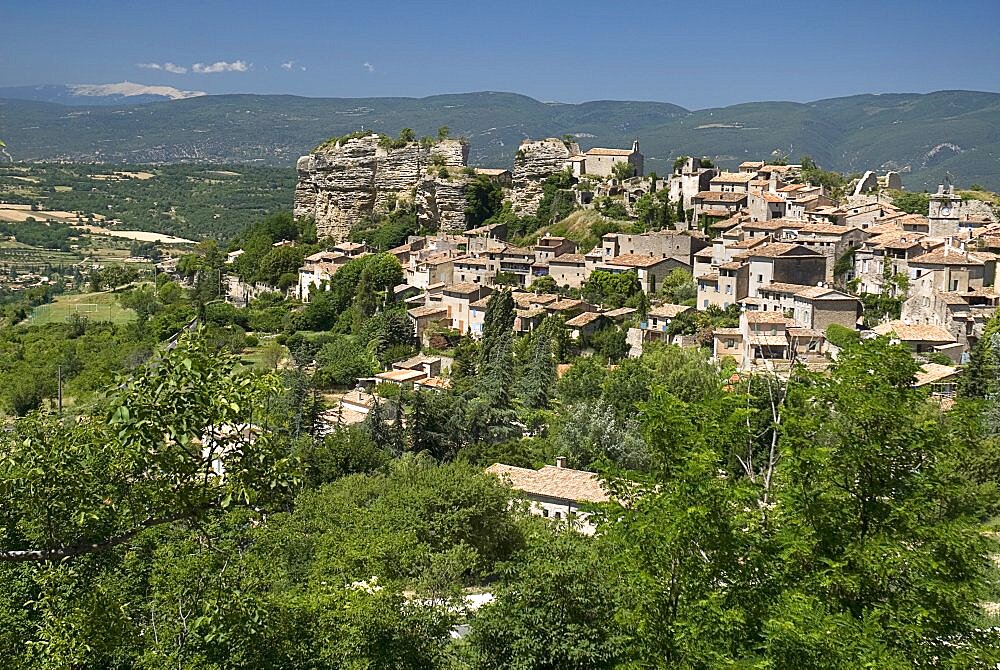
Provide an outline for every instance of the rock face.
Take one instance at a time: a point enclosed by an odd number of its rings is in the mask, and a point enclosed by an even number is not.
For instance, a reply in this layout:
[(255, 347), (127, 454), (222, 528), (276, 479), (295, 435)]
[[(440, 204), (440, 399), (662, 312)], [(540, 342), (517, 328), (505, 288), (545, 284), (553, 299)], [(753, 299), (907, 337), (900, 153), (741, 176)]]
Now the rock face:
[(526, 140), (522, 142), (515, 157), (512, 178), (512, 189), (509, 195), (514, 211), (523, 216), (536, 214), (542, 195), (542, 182), (549, 176), (566, 168), (570, 158), (581, 154), (580, 145), (555, 138), (534, 141)]
[(397, 148), (387, 147), (377, 134), (343, 140), (302, 157), (297, 162), (298, 179), (295, 195), (294, 213), (296, 217), (310, 216), (315, 219), (319, 236), (341, 241), (346, 239), (352, 226), (371, 214), (385, 213), (398, 201), (415, 199), (420, 222), (448, 231), (462, 231), (465, 227), (465, 202), (464, 189), (469, 180), (464, 173), (468, 155), (468, 146), (464, 141), (445, 139), (428, 146), (413, 141)]

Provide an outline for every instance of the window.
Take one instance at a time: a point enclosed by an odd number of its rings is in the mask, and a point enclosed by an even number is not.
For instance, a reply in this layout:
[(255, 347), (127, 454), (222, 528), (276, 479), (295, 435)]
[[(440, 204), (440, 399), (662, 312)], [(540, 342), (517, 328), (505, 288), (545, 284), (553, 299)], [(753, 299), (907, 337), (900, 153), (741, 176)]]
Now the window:
[(703, 306), (706, 310), (709, 306), (709, 300), (707, 299), (706, 298), (703, 302)]
[(725, 293), (728, 295), (730, 295), (733, 293), (732, 289), (732, 285), (726, 285), (725, 289)]
[(548, 517), (549, 515), (549, 510), (546, 508), (542, 508), (542, 516), (544, 517)]
[(763, 276), (762, 274), (758, 274), (758, 278), (757, 279), (758, 283), (762, 283), (763, 281)]
[(810, 340), (807, 348), (809, 352), (814, 352), (817, 350), (818, 346), (818, 342), (815, 340)]
[(555, 519), (561, 519), (562, 517), (562, 516), (561, 512), (556, 511), (554, 514)]

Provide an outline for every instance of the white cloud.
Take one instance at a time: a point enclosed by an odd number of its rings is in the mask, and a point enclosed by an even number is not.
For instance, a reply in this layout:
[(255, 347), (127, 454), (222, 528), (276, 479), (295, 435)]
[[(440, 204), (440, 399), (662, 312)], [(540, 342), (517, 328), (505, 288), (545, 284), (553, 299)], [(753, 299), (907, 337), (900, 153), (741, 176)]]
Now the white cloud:
[(237, 60), (232, 62), (220, 61), (210, 64), (196, 63), (191, 66), (191, 71), (195, 73), (204, 74), (226, 72), (247, 72), (250, 68), (250, 64), (242, 60)]
[(294, 61), (289, 61), (281, 63), (281, 68), (289, 71), (293, 69), (294, 65)]
[(368, 62), (364, 62), (363, 64), (363, 68), (369, 72), (374, 72), (376, 71), (376, 67), (372, 64)]
[(162, 64), (158, 63), (139, 63), (138, 67), (143, 69), (160, 70), (176, 74), (184, 74), (189, 70), (185, 67), (177, 65), (171, 62), (166, 62)]

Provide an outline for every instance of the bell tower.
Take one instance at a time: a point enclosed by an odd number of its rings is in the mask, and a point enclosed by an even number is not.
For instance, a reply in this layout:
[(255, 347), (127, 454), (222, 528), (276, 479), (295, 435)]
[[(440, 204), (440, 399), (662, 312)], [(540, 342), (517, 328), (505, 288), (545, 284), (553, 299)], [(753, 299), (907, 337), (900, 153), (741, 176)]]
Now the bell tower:
[(955, 194), (950, 175), (946, 174), (943, 184), (939, 185), (937, 192), (930, 196), (928, 218), (929, 226), (929, 235), (933, 237), (945, 237), (956, 234), (959, 230), (963, 202), (960, 196)]

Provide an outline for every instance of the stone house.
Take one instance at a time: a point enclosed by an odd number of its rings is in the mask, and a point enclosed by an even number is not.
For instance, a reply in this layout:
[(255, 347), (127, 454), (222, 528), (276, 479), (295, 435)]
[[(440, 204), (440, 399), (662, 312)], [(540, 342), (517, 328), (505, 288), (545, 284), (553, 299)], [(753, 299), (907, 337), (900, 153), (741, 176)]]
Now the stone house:
[(933, 274), (933, 289), (943, 292), (961, 292), (993, 286), (996, 276), (996, 256), (987, 252), (971, 252), (947, 244), (909, 259), (908, 265), (911, 272), (911, 279), (917, 279), (928, 274)]
[(453, 282), (454, 260), (466, 256), (462, 251), (449, 249), (449, 250), (434, 252), (424, 256), (422, 251), (411, 255), (411, 259), (405, 270), (406, 282), (410, 285), (425, 289), (436, 284), (449, 284)]
[(425, 338), (425, 332), (434, 325), (450, 325), (447, 308), (439, 303), (435, 304), (428, 304), (408, 309), (407, 313), (412, 323), (415, 335), (419, 342), (424, 342)]
[(636, 255), (672, 258), (689, 266), (693, 264), (693, 255), (709, 245), (706, 235), (698, 231), (686, 231), (665, 230), (640, 234), (608, 233), (602, 237), (600, 249), (604, 260), (624, 255)]
[(760, 287), (758, 291), (758, 301), (754, 306), (762, 311), (779, 312), (791, 320), (793, 325), (825, 332), (826, 328), (834, 323), (853, 330), (857, 327), (857, 320), (861, 312), (861, 302), (855, 297), (825, 286), (809, 286), (776, 282)]
[(712, 305), (725, 309), (747, 297), (749, 286), (749, 279), (750, 265), (744, 262), (737, 260), (719, 264), (714, 271), (697, 278), (697, 293), (696, 304), (701, 311)]
[(692, 207), (694, 211), (694, 222), (696, 223), (705, 217), (716, 218), (726, 218), (734, 215), (747, 205), (748, 193), (734, 192), (712, 191), (700, 191), (692, 197)]
[(786, 200), (782, 197), (769, 191), (764, 191), (757, 193), (751, 191), (748, 195), (747, 204), (748, 212), (752, 221), (765, 221), (775, 219), (786, 218)]
[(757, 177), (756, 173), (740, 172), (735, 173), (723, 172), (710, 179), (710, 191), (746, 193), (749, 193), (749, 183)]
[(579, 254), (563, 254), (549, 261), (548, 270), (549, 276), (553, 278), (557, 286), (564, 288), (580, 288), (586, 281), (590, 273), (584, 256)]
[(606, 260), (598, 265), (598, 269), (617, 274), (630, 271), (636, 272), (640, 286), (645, 293), (650, 294), (655, 293), (672, 270), (680, 268), (690, 271), (690, 266), (672, 258), (654, 257), (645, 255), (625, 254)]
[(563, 254), (575, 254), (577, 251), (577, 243), (564, 237), (551, 236), (547, 232), (546, 235), (538, 239), (534, 247), (534, 256), (536, 261), (550, 261), (554, 258)]
[(578, 339), (593, 334), (607, 324), (607, 320), (602, 313), (594, 311), (595, 312), (583, 312), (569, 319), (565, 322), (565, 326), (569, 329), (569, 335), (571, 339)]
[(713, 332), (713, 356), (718, 360), (727, 356), (735, 359), (740, 369), (746, 370), (760, 368), (778, 371), (787, 371), (793, 362), (816, 363), (825, 360), (826, 346), (825, 337), (821, 331), (798, 327), (780, 313), (772, 311), (752, 311), (741, 314), (739, 327), (718, 329)]
[(513, 179), (512, 170), (505, 168), (474, 168), (476, 175), (486, 176), (492, 183), (496, 184), (504, 188), (511, 188)]
[(587, 535), (595, 533), (595, 526), (589, 521), (587, 512), (581, 510), (581, 505), (609, 502), (610, 498), (596, 473), (567, 468), (565, 457), (557, 457), (555, 466), (548, 465), (538, 470), (496, 463), (487, 468), (486, 472), (495, 476), (520, 493), (529, 502), (529, 513), (558, 521), (565, 521), (572, 527)]
[(554, 315), (559, 315), (564, 318), (569, 319), (582, 313), (596, 311), (595, 307), (586, 301), (568, 298), (564, 298), (541, 306), (547, 314)]
[(491, 285), (496, 273), (485, 259), (469, 256), (463, 256), (454, 259), (452, 277), (456, 283), (470, 283), (486, 285)]
[(446, 286), (442, 289), (440, 305), (447, 309), (447, 316), (451, 323), (451, 327), (459, 332), (464, 334), (470, 332), (470, 305), (493, 292), (491, 288), (482, 285), (471, 283), (460, 283)]
[(747, 293), (750, 297), (757, 297), (759, 287), (774, 282), (779, 282), (806, 285), (815, 285), (824, 281), (826, 276), (826, 258), (814, 250), (802, 245), (782, 242), (770, 242), (751, 249), (747, 253), (747, 260), (749, 264), (749, 271)]
[(693, 310), (691, 306), (672, 304), (662, 304), (649, 309), (645, 320), (641, 321), (638, 328), (640, 332), (642, 342), (660, 341), (669, 342), (671, 338), (667, 332), (671, 322), (680, 315)]
[(907, 345), (916, 354), (934, 353), (943, 353), (956, 363), (962, 360), (963, 347), (951, 334), (941, 326), (925, 324), (910, 324), (898, 319), (879, 325), (872, 329), (877, 335), (888, 336), (893, 340)]
[(635, 139), (631, 149), (604, 148), (596, 147), (585, 152), (585, 170), (587, 174), (603, 177), (609, 177), (613, 175), (614, 165), (621, 162), (627, 162), (633, 166), (635, 177), (644, 175), (643, 155), (639, 150), (639, 142)]
[(905, 323), (935, 325), (946, 329), (966, 350), (970, 350), (982, 336), (987, 323), (994, 314), (1000, 302), (1000, 297), (993, 288), (981, 289), (971, 289), (959, 292), (942, 291), (937, 288), (943, 282), (939, 277), (940, 271), (924, 273), (910, 282), (907, 299), (902, 303), (901, 318)]
[(884, 274), (887, 269), (891, 275), (903, 274), (910, 278), (911, 274), (909, 266), (910, 260), (923, 254), (925, 250), (923, 242), (926, 236), (920, 233), (898, 230), (892, 230), (872, 237), (865, 241), (855, 250), (854, 275), (858, 283), (858, 290), (862, 293), (881, 293), (885, 280)]
[(675, 171), (668, 180), (669, 198), (671, 202), (681, 201), (685, 210), (693, 209), (692, 199), (697, 193), (710, 190), (711, 179), (718, 173), (717, 169), (696, 167), (701, 162), (697, 159), (687, 156), (682, 167)]
[[(868, 232), (859, 228), (850, 228), (843, 226), (819, 223), (808, 223), (792, 229), (782, 230), (781, 240), (802, 245), (817, 251), (826, 258), (826, 272), (825, 281), (830, 282), (834, 281), (834, 267), (837, 260), (850, 250), (858, 247), (870, 236)], [(848, 278), (854, 275), (851, 271)]]

